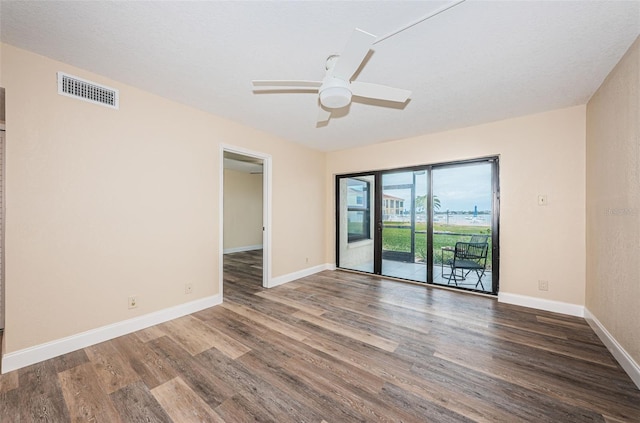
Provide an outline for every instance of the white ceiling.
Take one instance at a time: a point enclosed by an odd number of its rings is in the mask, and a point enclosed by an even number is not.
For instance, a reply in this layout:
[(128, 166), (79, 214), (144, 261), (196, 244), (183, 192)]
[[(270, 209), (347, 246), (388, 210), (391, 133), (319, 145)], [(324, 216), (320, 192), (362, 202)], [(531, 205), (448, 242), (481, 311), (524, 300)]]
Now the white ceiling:
[(411, 90), (414, 94), (403, 109), (354, 103), (339, 117), (334, 116), (327, 126), (316, 127), (317, 94), (253, 94), (252, 79), (323, 79), (326, 56), (341, 52), (355, 26), (380, 37), (443, 6), (447, 1), (322, 1), (88, 2), (28, 1), (0, 1), (0, 37), (3, 42), (59, 60), (319, 150), (329, 151), (445, 130), (586, 103), (640, 32), (640, 1), (467, 1), (440, 15), (375, 45), (356, 79)]

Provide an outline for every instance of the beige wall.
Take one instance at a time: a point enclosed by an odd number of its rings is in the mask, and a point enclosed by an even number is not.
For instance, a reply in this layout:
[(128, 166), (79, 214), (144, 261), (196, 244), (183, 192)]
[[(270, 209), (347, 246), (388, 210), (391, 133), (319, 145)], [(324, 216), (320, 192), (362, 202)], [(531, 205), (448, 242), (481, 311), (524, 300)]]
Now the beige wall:
[(262, 193), (263, 189), (263, 174), (252, 174), (228, 169), (224, 169), (224, 250), (262, 245), (263, 209)]
[(629, 353), (636, 363), (640, 363), (640, 151), (640, 38), (636, 40), (627, 53), (606, 79), (587, 105), (587, 268), (586, 307), (602, 324), (623, 348)]
[[(3, 44), (0, 85), (6, 88), (7, 147), (6, 308), (5, 354), (219, 293), (219, 200), (221, 143), (271, 155), (273, 168), (272, 213), (272, 275), (276, 277), (324, 263), (325, 229), (323, 225), (325, 208), (325, 155), (65, 64)], [(120, 89), (120, 107), (118, 111), (57, 95), (56, 72), (61, 71)], [(139, 308), (127, 310), (127, 296), (137, 295)], [(184, 294), (184, 283), (193, 283), (193, 295)]]
[[(327, 157), (327, 223), (329, 239), (326, 250), (327, 260), (335, 261), (333, 231), (335, 226), (334, 199), (334, 174), (392, 168), (452, 161), (494, 155), (500, 155), (501, 206), (500, 211), (500, 239), (501, 247), (500, 292), (516, 294), (579, 305), (584, 305), (585, 278), (585, 106), (569, 108), (467, 128), (365, 147), (330, 153)], [(545, 292), (537, 290), (540, 278), (549, 281), (549, 290)], [(538, 194), (548, 195), (548, 205), (543, 207), (537, 205)]]

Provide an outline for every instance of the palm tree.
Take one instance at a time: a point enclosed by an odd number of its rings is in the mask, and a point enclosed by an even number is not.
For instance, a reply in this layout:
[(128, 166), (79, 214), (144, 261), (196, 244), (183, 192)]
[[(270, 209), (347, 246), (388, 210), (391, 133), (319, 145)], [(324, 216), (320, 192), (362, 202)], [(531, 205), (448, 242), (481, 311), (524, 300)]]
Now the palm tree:
[[(417, 197), (416, 198), (416, 202), (415, 202), (417, 211), (419, 209), (421, 209), (426, 210), (427, 206), (427, 195), (422, 195)], [(441, 202), (438, 196), (434, 195), (433, 198), (433, 206), (434, 210), (439, 210), (441, 206)]]

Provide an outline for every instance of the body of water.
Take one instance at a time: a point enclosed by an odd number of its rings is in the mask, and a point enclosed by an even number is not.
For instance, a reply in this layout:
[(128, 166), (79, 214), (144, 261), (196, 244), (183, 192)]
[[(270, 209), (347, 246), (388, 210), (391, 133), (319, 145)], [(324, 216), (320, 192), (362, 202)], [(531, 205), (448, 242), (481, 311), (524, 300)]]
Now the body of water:
[(454, 215), (450, 214), (448, 216), (445, 214), (438, 214), (434, 216), (434, 223), (439, 223), (444, 224), (466, 226), (491, 226), (492, 216), (489, 214), (479, 214), (476, 216), (469, 214), (465, 215), (459, 214)]

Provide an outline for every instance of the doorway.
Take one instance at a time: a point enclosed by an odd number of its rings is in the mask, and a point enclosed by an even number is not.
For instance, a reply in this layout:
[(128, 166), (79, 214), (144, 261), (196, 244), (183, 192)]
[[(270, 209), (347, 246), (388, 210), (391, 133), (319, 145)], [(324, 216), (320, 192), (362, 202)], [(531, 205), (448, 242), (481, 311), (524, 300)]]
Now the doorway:
[(4, 197), (5, 187), (5, 140), (4, 117), (2, 113), (0, 113), (0, 337), (4, 330), (5, 324), (5, 305), (6, 301), (5, 296), (5, 277), (4, 273), (5, 251), (4, 243), (5, 223), (5, 201)]
[(336, 176), (336, 267), (418, 282), (497, 295), (499, 287), (499, 175), (498, 156), (472, 160), (419, 166), (408, 168)]
[[(224, 282), (227, 277), (224, 267), (229, 265), (250, 270), (252, 283), (259, 287), (268, 287), (270, 279), (270, 169), (270, 156), (225, 145), (222, 149), (221, 203), (220, 280), (220, 293), (224, 291)], [(234, 274), (242, 273), (235, 269)]]
[(5, 215), (5, 201), (4, 197), (5, 189), (5, 88), (0, 87), (0, 342), (5, 323), (5, 283), (4, 268), (5, 256), (4, 251)]

